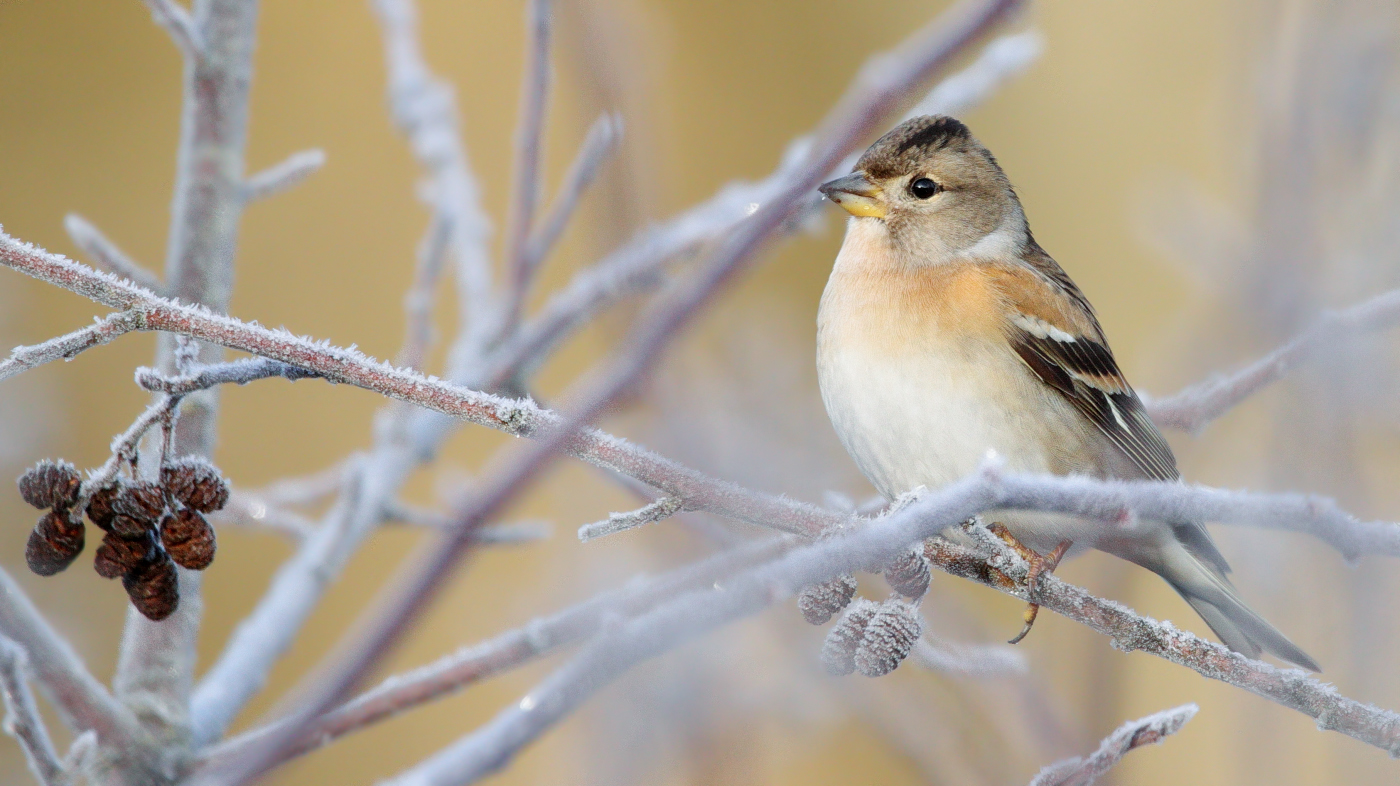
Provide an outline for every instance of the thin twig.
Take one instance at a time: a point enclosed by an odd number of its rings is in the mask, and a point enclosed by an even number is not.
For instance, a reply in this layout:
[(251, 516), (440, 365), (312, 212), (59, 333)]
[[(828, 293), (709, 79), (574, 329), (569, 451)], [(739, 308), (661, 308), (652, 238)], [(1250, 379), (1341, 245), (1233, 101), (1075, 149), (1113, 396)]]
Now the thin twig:
[(450, 222), (436, 212), (418, 248), (413, 282), (404, 297), (406, 325), (404, 342), (395, 360), (396, 365), (421, 371), (433, 336), (433, 310), (438, 286), (450, 239)]
[(528, 0), (527, 7), (528, 40), (525, 72), (522, 78), (521, 95), (515, 142), (516, 154), (513, 181), (513, 201), (507, 222), (506, 243), (507, 284), (509, 288), (498, 334), (503, 337), (514, 332), (534, 270), (529, 258), (530, 244), (541, 187), (540, 163), (547, 105), (552, 81), (551, 56), (553, 33), (553, 17), (552, 0)]
[(164, 285), (156, 275), (137, 263), (103, 234), (97, 227), (78, 214), (70, 213), (64, 218), (64, 225), (71, 241), (89, 257), (96, 266), (130, 280), (134, 283), (158, 294), (165, 295)]
[(1317, 350), (1340, 338), (1360, 333), (1388, 329), (1400, 322), (1400, 290), (1392, 290), (1342, 310), (1322, 315), (1315, 324), (1281, 346), (1236, 372), (1216, 377), (1190, 386), (1169, 397), (1144, 399), (1151, 418), (1160, 425), (1195, 433), (1246, 399), (1280, 379)]
[(216, 523), (245, 527), (266, 529), (281, 533), (298, 542), (305, 541), (313, 533), (315, 526), (310, 520), (296, 513), (277, 506), (258, 496), (234, 491), (223, 509), (209, 515), (210, 519)]
[(684, 501), (676, 497), (666, 496), (637, 510), (625, 513), (611, 513), (606, 520), (586, 525), (579, 528), (577, 535), (581, 542), (587, 542), (593, 539), (617, 533), (660, 521), (679, 513), (684, 509)]
[(981, 645), (932, 640), (926, 633), (915, 645), (909, 656), (924, 667), (951, 676), (978, 678), (995, 678), (1025, 674), (1028, 668), (1024, 651), (1007, 645)]
[(324, 166), (326, 159), (325, 151), (318, 149), (310, 149), (295, 153), (278, 163), (247, 177), (243, 185), (243, 199), (248, 202), (262, 200), (283, 192), (304, 181)]
[[(623, 587), (604, 593), (545, 618), (541, 618), (402, 675), (396, 675), (321, 717), (304, 737), (304, 744), (286, 752), (284, 760), (312, 751), (340, 737), (509, 670), (516, 669), (544, 655), (594, 635), (609, 619), (634, 615), (678, 594), (709, 586), (740, 569), (767, 561), (796, 543), (791, 537), (750, 543), (650, 579), (636, 578)], [(233, 759), (243, 755), (255, 741), (287, 732), (286, 719), (253, 730), (210, 749), (200, 757), (203, 762)]]
[(202, 56), (205, 46), (202, 34), (192, 20), (189, 12), (172, 0), (145, 0), (157, 24), (164, 28), (187, 58), (193, 60)]
[(23, 647), (7, 637), (0, 634), (0, 695), (8, 712), (3, 723), (4, 730), (16, 738), (25, 754), (31, 772), (42, 786), (68, 786), (68, 775), (53, 745), (27, 683), (28, 663)]
[(38, 683), (57, 709), (66, 725), (78, 731), (93, 730), (109, 745), (135, 744), (145, 739), (145, 734), (133, 714), (113, 698), (103, 685), (91, 675), (73, 649), (45, 620), (19, 586), (6, 572), (0, 569), (0, 634), (15, 641), (23, 648)]
[(135, 373), (136, 383), (146, 391), (174, 396), (182, 396), (226, 384), (245, 385), (255, 381), (272, 378), (282, 378), (292, 381), (320, 377), (317, 372), (301, 368), (282, 362), (265, 358), (249, 358), (205, 366), (197, 366), (192, 373), (176, 377), (167, 376), (153, 368), (145, 367), (138, 368)]
[(111, 314), (98, 320), (90, 326), (36, 345), (15, 347), (7, 359), (0, 362), (0, 380), (7, 379), (43, 364), (61, 359), (70, 360), (85, 350), (106, 344), (127, 333), (141, 329), (139, 314), (123, 311)]
[(549, 211), (529, 239), (524, 261), (527, 282), (534, 276), (567, 227), (584, 194), (595, 179), (603, 164), (616, 150), (622, 136), (623, 123), (620, 116), (612, 113), (603, 113), (591, 126), (554, 199)]
[(1077, 757), (1047, 766), (1031, 780), (1030, 786), (1090, 786), (1120, 762), (1128, 752), (1142, 746), (1159, 743), (1178, 731), (1199, 712), (1196, 704), (1187, 704), (1126, 723), (1103, 740), (1099, 748), (1087, 757)]

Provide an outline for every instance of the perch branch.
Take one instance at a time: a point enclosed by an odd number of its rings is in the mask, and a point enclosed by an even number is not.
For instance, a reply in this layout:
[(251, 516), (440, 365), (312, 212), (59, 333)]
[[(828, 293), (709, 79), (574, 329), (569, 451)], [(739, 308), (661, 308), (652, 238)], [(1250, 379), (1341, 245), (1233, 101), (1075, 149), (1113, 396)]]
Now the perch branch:
[(97, 266), (129, 280), (158, 294), (165, 294), (164, 285), (156, 275), (134, 261), (95, 226), (79, 215), (71, 213), (65, 217), (64, 226), (72, 242), (93, 260)]
[(1077, 757), (1050, 765), (1040, 771), (1031, 782), (1029, 786), (1090, 786), (1120, 762), (1128, 752), (1142, 746), (1161, 743), (1167, 737), (1178, 732), (1199, 711), (1196, 704), (1187, 704), (1133, 721), (1127, 722), (1103, 740), (1098, 749), (1087, 757)]
[(25, 755), (32, 773), (42, 786), (67, 786), (69, 780), (65, 769), (54, 748), (27, 682), (28, 665), (24, 650), (16, 642), (0, 634), (0, 693), (7, 711), (3, 726), (4, 730), (16, 738)]

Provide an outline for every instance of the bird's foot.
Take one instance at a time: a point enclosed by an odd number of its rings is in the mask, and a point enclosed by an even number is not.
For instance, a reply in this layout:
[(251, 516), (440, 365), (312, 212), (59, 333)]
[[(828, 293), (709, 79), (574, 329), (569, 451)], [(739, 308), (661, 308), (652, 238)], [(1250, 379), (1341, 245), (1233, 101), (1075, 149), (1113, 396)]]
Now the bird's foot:
[(1052, 574), (1072, 544), (1069, 540), (1063, 540), (1047, 555), (1043, 556), (1027, 546), (1013, 536), (1002, 523), (993, 523), (988, 529), (1000, 538), (1029, 564), (1026, 586), (1027, 596), (1030, 600), (1023, 615), (1023, 629), (1007, 643), (1014, 644), (1018, 643), (1028, 635), (1032, 628), (1038, 615), (1039, 605), (1035, 600), (1039, 592), (1039, 581), (1042, 576)]

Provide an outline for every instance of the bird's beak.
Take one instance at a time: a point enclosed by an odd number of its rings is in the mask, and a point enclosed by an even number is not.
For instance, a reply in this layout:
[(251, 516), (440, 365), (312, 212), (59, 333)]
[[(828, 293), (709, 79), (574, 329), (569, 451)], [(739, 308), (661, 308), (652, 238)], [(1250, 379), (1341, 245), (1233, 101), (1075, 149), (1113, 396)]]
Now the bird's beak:
[(886, 204), (882, 197), (882, 189), (870, 181), (862, 170), (823, 184), (819, 189), (827, 198), (855, 216), (882, 218), (886, 216)]

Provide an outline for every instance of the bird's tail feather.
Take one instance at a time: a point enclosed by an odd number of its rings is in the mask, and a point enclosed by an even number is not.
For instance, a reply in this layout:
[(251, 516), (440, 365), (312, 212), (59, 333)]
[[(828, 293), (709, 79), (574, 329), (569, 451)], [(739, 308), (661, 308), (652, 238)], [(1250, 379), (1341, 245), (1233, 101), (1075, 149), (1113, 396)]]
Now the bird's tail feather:
[(1321, 672), (1317, 663), (1268, 622), (1245, 604), (1224, 574), (1207, 565), (1178, 544), (1157, 571), (1193, 608), (1228, 647), (1254, 659), (1263, 651), (1313, 672)]

